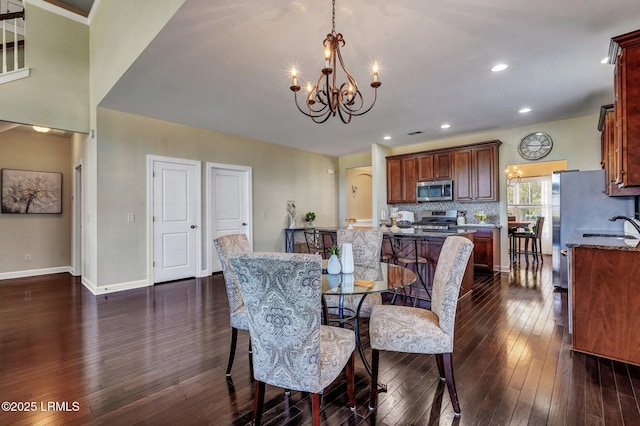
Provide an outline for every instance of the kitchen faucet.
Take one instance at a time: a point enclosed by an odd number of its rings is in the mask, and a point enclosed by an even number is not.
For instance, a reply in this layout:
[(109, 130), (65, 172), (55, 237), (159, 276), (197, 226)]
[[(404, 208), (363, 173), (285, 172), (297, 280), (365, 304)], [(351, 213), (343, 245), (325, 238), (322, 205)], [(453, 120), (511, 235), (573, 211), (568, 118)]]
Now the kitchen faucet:
[(640, 225), (634, 220), (628, 217), (619, 215), (617, 216), (615, 216), (609, 219), (609, 221), (615, 221), (619, 219), (625, 220), (631, 223), (638, 232), (640, 233)]

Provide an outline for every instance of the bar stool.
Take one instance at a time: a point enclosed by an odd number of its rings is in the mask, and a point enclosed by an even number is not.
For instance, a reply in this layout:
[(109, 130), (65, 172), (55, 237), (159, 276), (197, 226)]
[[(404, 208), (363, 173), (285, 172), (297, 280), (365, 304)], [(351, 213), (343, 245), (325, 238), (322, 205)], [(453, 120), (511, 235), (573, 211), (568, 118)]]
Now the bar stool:
[[(511, 232), (510, 244), (510, 248), (512, 255), (512, 261), (515, 262), (515, 256), (519, 259), (520, 255), (524, 253), (526, 264), (529, 264), (529, 245), (531, 242), (531, 253), (535, 262), (538, 262), (539, 257), (542, 262), (541, 243), (541, 235), (544, 222), (544, 217), (541, 216), (537, 218), (536, 222), (532, 230), (520, 231), (515, 230)], [(524, 241), (524, 252), (523, 252), (520, 244)]]

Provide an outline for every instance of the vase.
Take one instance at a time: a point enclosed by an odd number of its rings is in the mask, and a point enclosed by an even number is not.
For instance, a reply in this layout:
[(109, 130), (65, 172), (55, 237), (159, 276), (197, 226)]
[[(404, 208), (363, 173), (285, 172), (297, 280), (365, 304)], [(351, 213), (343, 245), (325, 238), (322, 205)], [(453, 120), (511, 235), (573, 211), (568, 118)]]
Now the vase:
[(341, 262), (342, 266), (342, 272), (348, 274), (354, 273), (354, 263), (352, 247), (352, 243), (344, 243), (341, 250), (342, 256)]
[(292, 216), (290, 216), (289, 228), (292, 229), (296, 227), (296, 225), (295, 218)]
[(339, 274), (341, 271), (341, 265), (337, 255), (331, 255), (328, 261), (327, 268), (327, 273), (330, 274)]
[(307, 224), (307, 228), (312, 228), (314, 227), (313, 222), (314, 221), (308, 221)]

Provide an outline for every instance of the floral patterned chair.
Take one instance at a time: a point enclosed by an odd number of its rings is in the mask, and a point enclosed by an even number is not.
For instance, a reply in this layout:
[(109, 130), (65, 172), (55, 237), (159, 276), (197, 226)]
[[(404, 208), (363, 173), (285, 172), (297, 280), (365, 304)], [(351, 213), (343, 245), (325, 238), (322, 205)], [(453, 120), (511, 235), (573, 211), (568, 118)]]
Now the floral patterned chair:
[(474, 244), (469, 240), (460, 236), (450, 236), (444, 242), (435, 273), (431, 299), (431, 310), (412, 307), (389, 305), (374, 306), (372, 310), (369, 329), (372, 352), (372, 377), (369, 409), (375, 409), (378, 388), (377, 381), (379, 362), (379, 350), (413, 353), (435, 354), (439, 372), (441, 379), (446, 381), (455, 414), (460, 415), (460, 408), (456, 391), (452, 363), (455, 317), (460, 287)]
[(353, 330), (323, 325), (321, 321), (321, 256), (312, 254), (282, 253), (254, 253), (234, 256), (230, 260), (245, 302), (253, 351), (253, 372), (255, 381), (254, 424), (260, 423), (264, 402), (265, 384), (311, 393), (311, 399), (314, 425), (320, 425), (320, 396), (324, 389), (333, 382), (346, 366), (348, 399), (351, 410), (355, 410), (354, 381), (354, 362), (355, 336)]
[[(232, 328), (232, 338), (226, 376), (230, 376), (236, 349), (238, 330), (249, 330), (248, 322), (242, 296), (234, 273), (229, 263), (229, 259), (232, 255), (248, 253), (252, 252), (249, 242), (245, 234), (230, 234), (221, 236), (214, 240), (214, 244), (218, 253), (221, 263), (229, 303), (230, 317), (230, 324)], [(251, 354), (251, 343), (248, 350)]]

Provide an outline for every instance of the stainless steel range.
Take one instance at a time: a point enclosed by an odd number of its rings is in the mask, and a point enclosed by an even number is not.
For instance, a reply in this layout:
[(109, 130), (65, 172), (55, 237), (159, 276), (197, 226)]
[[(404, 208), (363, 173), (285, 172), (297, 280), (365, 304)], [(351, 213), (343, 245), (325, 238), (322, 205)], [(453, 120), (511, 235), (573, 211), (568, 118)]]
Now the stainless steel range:
[(422, 212), (421, 220), (412, 224), (415, 229), (428, 230), (447, 230), (451, 228), (455, 228), (457, 220), (457, 210), (427, 210)]

